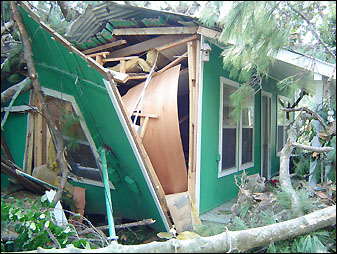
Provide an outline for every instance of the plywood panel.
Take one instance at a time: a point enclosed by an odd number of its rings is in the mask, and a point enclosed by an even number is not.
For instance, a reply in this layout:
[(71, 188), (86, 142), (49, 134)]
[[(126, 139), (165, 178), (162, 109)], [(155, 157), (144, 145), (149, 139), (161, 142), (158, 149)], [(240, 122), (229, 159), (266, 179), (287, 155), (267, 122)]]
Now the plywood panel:
[[(151, 118), (148, 123), (147, 128), (142, 141), (162, 186), (166, 194), (170, 194), (187, 191), (187, 172), (180, 135), (178, 116), (177, 101), (178, 79), (179, 78), (180, 64), (152, 78), (145, 92), (139, 108), (144, 115), (151, 114), (158, 115), (158, 118)], [(131, 111), (134, 107), (136, 102), (143, 89), (145, 82), (144, 82), (132, 88), (122, 97), (124, 106), (129, 115), (131, 115)]]

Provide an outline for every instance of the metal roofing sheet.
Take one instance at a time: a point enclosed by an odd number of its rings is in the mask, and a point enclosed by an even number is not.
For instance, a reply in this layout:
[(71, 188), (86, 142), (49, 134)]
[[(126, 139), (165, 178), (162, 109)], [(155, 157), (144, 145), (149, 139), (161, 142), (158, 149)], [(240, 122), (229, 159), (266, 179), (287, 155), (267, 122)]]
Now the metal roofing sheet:
[(149, 26), (160, 25), (164, 22), (170, 25), (177, 26), (183, 26), (187, 23), (189, 27), (192, 23), (190, 22), (197, 22), (197, 19), (180, 14), (170, 12), (147, 9), (147, 8), (138, 7), (123, 5), (111, 2), (105, 2), (94, 7), (88, 8), (83, 15), (82, 15), (72, 23), (69, 25), (66, 35), (70, 41), (74, 41), (81, 43), (92, 37), (103, 29), (108, 22), (112, 23), (116, 20), (130, 20), (137, 23), (139, 27), (144, 27)]

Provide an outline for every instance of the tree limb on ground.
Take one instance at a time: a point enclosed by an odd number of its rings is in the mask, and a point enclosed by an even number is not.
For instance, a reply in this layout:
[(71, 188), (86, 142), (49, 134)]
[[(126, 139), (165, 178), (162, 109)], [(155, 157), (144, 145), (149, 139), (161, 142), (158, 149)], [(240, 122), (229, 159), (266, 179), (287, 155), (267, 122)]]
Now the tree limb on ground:
[(60, 179), (60, 185), (55, 196), (53, 201), (56, 203), (61, 199), (64, 187), (67, 181), (67, 177), (69, 173), (68, 168), (67, 161), (66, 163), (64, 154), (65, 152), (64, 142), (61, 131), (57, 128), (54, 120), (50, 112), (47, 104), (45, 103), (40, 84), (37, 72), (36, 71), (34, 61), (32, 56), (32, 52), (31, 43), (27, 32), (23, 23), (21, 15), (18, 10), (17, 3), (13, 1), (10, 2), (13, 17), (17, 25), (21, 35), (24, 48), (24, 58), (27, 64), (28, 71), (28, 75), (32, 82), (34, 92), (42, 106), (42, 114), (44, 115), (49, 128), (56, 152), (56, 159), (60, 168), (62, 175)]
[(334, 225), (336, 222), (336, 205), (334, 205), (291, 220), (286, 221), (261, 227), (238, 231), (227, 231), (217, 235), (206, 237), (198, 237), (186, 240), (171, 239), (165, 242), (152, 242), (147, 244), (133, 245), (125, 245), (119, 244), (115, 241), (111, 243), (108, 247), (97, 249), (82, 249), (76, 248), (72, 245), (66, 248), (60, 249), (48, 249), (38, 248), (37, 250), (25, 252), (28, 253), (114, 253), (159, 253), (177, 253), (222, 253), (237, 250), (241, 252), (273, 242), (289, 239), (318, 230), (325, 227)]

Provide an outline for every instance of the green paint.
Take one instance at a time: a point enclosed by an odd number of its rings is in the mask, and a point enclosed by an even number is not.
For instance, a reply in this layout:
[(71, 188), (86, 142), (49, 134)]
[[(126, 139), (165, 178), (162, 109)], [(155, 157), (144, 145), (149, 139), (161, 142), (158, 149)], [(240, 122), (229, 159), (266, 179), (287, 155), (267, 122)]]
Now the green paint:
[[(239, 188), (235, 185), (234, 175), (239, 175), (243, 172), (241, 171), (218, 178), (219, 149), (219, 125), (220, 89), (220, 76), (229, 79), (229, 73), (222, 68), (223, 64), (221, 54), (221, 49), (211, 43), (210, 62), (204, 62), (203, 81), (202, 116), (200, 176), (200, 214), (204, 213), (236, 197)], [(255, 95), (254, 132), (254, 166), (245, 170), (248, 175), (258, 173), (260, 174), (261, 168), (261, 91)], [(279, 161), (276, 155), (276, 98), (277, 94), (276, 81), (270, 78), (263, 81), (263, 90), (272, 93), (272, 121), (274, 125), (272, 131), (272, 142), (271, 146), (273, 151), (271, 155), (271, 174), (278, 173)]]
[(110, 33), (107, 29), (103, 29), (102, 31), (102, 35), (104, 38), (105, 39), (109, 41), (113, 38), (112, 37), (111, 31)]
[[(127, 135), (119, 119), (117, 112), (112, 103), (103, 81), (104, 76), (88, 64), (85, 60), (75, 53), (70, 53), (68, 49), (58, 41), (51, 39), (51, 35), (30, 17), (26, 11), (19, 7), (29, 36), (32, 40), (33, 56), (41, 86), (73, 96), (82, 114), (90, 134), (93, 138), (96, 147), (108, 147), (112, 150), (110, 155), (107, 151), (106, 162), (109, 176), (114, 175), (111, 179), (114, 183), (116, 190), (110, 190), (112, 202), (114, 206), (114, 215), (132, 220), (139, 220), (151, 218), (157, 221), (151, 225), (156, 231), (166, 231), (165, 225), (151, 192), (134, 151), (128, 140)], [(18, 165), (22, 165), (22, 160), (24, 152), (26, 131), (26, 116), (22, 114), (10, 114), (6, 124), (9, 131), (6, 135), (6, 140), (9, 144)], [(104, 188), (71, 181), (73, 185), (82, 187), (86, 189), (86, 203), (85, 212), (90, 213), (104, 213)], [(20, 95), (14, 103), (18, 103), (24, 95)], [(138, 186), (137, 196), (132, 186)], [(27, 104), (29, 96), (25, 99)]]
[[(5, 128), (3, 132), (2, 132), (4, 140), (5, 140), (14, 160), (14, 163), (18, 165), (21, 168), (23, 168), (23, 164), (24, 152), (26, 141), (26, 133), (27, 117), (27, 113), (10, 113), (7, 119)], [(13, 106), (27, 105), (29, 102), (30, 90), (20, 94), (17, 98), (13, 104)], [(0, 116), (4, 117), (4, 111)], [(7, 104), (2, 106), (8, 106)]]

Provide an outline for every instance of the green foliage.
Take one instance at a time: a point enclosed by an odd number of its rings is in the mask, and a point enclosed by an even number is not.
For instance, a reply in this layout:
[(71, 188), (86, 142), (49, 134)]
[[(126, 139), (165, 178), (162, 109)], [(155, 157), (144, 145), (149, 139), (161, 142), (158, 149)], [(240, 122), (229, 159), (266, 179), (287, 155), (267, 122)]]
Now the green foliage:
[(2, 74), (5, 73), (17, 73), (22, 67), (23, 62), (24, 64), (23, 53), (23, 45), (21, 44), (16, 44), (10, 52), (6, 60), (5, 60), (1, 70)]
[(253, 96), (255, 91), (254, 90), (252, 87), (247, 84), (242, 84), (231, 96), (230, 94), (230, 99), (234, 108), (231, 114), (234, 119), (238, 121), (240, 119), (241, 113), (241, 109), (246, 107), (248, 105), (249, 99)]
[(307, 236), (300, 237), (297, 239), (295, 239), (294, 243), (292, 246), (292, 252), (303, 253), (322, 253), (327, 252), (327, 249), (318, 238), (317, 236), (305, 235)]
[[(35, 250), (40, 247), (49, 249), (55, 247), (55, 243), (51, 236), (57, 241), (59, 246), (65, 248), (67, 244), (72, 243), (70, 237), (76, 235), (77, 233), (73, 226), (69, 224), (65, 226), (57, 226), (52, 214), (51, 209), (56, 206), (54, 202), (49, 203), (47, 200), (46, 195), (43, 195), (41, 199), (39, 198), (30, 204), (29, 207), (24, 206), (22, 200), (11, 198), (6, 202), (4, 198), (1, 199), (1, 227), (2, 232), (6, 232), (6, 230), (14, 231), (20, 235), (13, 241), (9, 241), (1, 245), (2, 251), (26, 251)], [(85, 246), (82, 245), (88, 246), (89, 242), (84, 239), (79, 239), (81, 246), (75, 242), (75, 244), (80, 248)]]
[(310, 158), (307, 158), (309, 157), (303, 154), (300, 154), (299, 157), (294, 160), (294, 172), (299, 175), (304, 176), (304, 175), (309, 173), (310, 163)]
[(236, 231), (248, 229), (248, 226), (246, 224), (240, 217), (236, 216), (235, 216), (232, 221), (232, 223), (229, 227), (228, 226), (229, 230)]
[(206, 4), (205, 8), (202, 9), (200, 13), (200, 21), (205, 25), (211, 27), (215, 26), (219, 18), (220, 13), (219, 8), (222, 3), (221, 1), (208, 1)]
[(72, 151), (76, 151), (79, 150), (79, 140), (83, 139), (82, 134), (82, 132), (77, 131), (77, 126), (79, 126), (80, 121), (80, 117), (71, 111), (67, 111), (63, 109), (61, 109), (61, 119), (60, 119), (62, 131), (63, 135), (64, 135), (70, 138), (67, 142), (67, 148)]
[(203, 237), (211, 236), (219, 234), (225, 231), (223, 225), (217, 224), (219, 225), (211, 225), (199, 224), (201, 225), (196, 225), (196, 227), (195, 232), (199, 235)]

